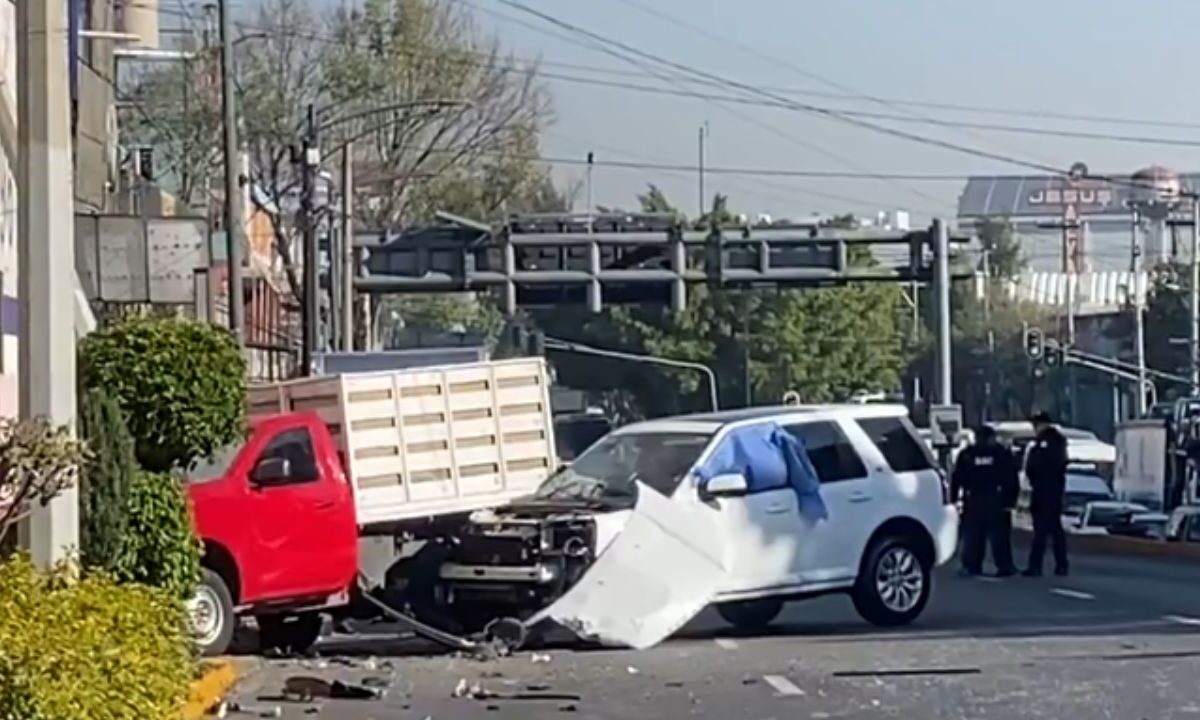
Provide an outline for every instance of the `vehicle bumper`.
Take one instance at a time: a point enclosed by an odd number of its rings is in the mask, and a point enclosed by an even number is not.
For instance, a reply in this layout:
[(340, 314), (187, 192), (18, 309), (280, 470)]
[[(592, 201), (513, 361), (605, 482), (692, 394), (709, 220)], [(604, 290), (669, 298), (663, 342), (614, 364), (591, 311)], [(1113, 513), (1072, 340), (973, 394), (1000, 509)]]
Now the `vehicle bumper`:
[(958, 545), (960, 519), (958, 509), (953, 505), (944, 505), (934, 527), (932, 528), (936, 550), (936, 564), (940, 566), (950, 561), (957, 551)]

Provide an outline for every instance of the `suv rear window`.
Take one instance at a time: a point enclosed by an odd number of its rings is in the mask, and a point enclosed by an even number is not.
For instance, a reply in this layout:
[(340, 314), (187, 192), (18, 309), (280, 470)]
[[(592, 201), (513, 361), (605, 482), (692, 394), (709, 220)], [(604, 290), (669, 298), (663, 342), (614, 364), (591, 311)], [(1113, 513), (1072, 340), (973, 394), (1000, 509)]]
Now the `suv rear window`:
[(855, 420), (881, 451), (890, 468), (895, 472), (916, 472), (935, 468), (932, 459), (924, 446), (915, 438), (901, 418), (893, 417), (880, 417), (876, 418), (863, 418)]
[(786, 430), (801, 440), (805, 446), (808, 456), (822, 483), (827, 483), (866, 477), (866, 469), (856, 451), (837, 425), (826, 420), (786, 426)]

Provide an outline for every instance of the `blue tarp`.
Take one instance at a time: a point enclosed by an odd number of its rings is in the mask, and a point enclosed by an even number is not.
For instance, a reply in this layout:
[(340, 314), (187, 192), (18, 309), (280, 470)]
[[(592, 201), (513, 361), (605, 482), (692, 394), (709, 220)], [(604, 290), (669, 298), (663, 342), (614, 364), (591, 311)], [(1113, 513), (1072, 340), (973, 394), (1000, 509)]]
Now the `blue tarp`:
[(695, 474), (701, 481), (723, 474), (742, 474), (746, 479), (749, 493), (761, 492), (790, 486), (797, 493), (801, 515), (815, 522), (828, 517), (827, 509), (820, 495), (820, 482), (802, 441), (775, 423), (763, 423), (736, 429), (727, 435)]

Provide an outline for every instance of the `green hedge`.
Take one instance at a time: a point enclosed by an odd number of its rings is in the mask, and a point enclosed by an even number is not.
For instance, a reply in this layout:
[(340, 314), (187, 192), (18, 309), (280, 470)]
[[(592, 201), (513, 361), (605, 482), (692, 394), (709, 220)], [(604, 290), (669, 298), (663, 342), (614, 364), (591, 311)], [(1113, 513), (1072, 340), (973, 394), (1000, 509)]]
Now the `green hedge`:
[(195, 669), (192, 643), (181, 604), (163, 591), (136, 585), (119, 585), (102, 575), (91, 575), (70, 583), (62, 571), (47, 575), (37, 572), (24, 556), (17, 556), (0, 565), (0, 720), (129, 720), (133, 718), (152, 720), (177, 718)]
[(189, 465), (198, 458), (208, 456), (245, 435), (245, 361), (230, 333), (211, 324), (173, 318), (134, 318), (121, 321), (87, 336), (80, 344), (78, 371), (82, 389), (101, 388), (113, 395), (120, 404), (136, 442), (137, 460), (147, 470), (162, 472)]
[(115, 398), (102, 389), (91, 389), (80, 397), (79, 431), (91, 451), (91, 458), (83, 465), (80, 480), (80, 534), (81, 558), (86, 566), (114, 572), (118, 569), (127, 535), (130, 497), (137, 470), (133, 439), (128, 430), (124, 416)]
[(135, 474), (130, 491), (126, 520), (127, 524), (125, 539), (115, 572), (121, 580), (149, 585), (163, 589), (180, 600), (190, 597), (199, 581), (201, 547), (193, 529), (187, 498), (179, 480), (170, 475), (140, 471)]

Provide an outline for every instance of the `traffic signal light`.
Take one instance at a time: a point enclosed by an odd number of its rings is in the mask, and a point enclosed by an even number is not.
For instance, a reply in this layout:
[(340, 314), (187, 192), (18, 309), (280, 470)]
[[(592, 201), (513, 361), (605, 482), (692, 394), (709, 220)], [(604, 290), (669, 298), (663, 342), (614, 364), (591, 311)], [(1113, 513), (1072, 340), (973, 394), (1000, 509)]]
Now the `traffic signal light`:
[(1063, 364), (1062, 349), (1055, 341), (1046, 345), (1044, 349), (1045, 362), (1047, 366), (1058, 366)]
[(1026, 354), (1030, 359), (1035, 360), (1041, 359), (1045, 352), (1045, 347), (1044, 336), (1041, 330), (1037, 328), (1028, 328), (1025, 334), (1025, 350)]

